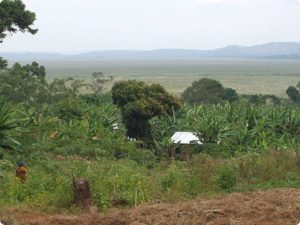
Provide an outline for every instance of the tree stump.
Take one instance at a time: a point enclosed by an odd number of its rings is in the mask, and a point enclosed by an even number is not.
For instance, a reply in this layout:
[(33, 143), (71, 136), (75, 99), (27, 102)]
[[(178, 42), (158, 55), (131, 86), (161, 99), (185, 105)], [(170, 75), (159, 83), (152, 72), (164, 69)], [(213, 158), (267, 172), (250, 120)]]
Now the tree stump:
[(76, 204), (84, 209), (90, 209), (92, 201), (91, 200), (91, 194), (90, 190), (89, 181), (85, 179), (81, 178), (78, 178), (74, 177), (73, 180), (74, 201)]

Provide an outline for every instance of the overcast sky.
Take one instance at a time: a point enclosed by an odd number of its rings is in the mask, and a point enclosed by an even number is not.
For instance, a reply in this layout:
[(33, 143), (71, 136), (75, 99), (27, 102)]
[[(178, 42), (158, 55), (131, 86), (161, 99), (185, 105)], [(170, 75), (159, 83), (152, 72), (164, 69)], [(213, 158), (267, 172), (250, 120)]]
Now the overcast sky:
[(7, 37), (0, 46), (0, 52), (9, 51), (67, 52), (76, 52), (101, 50), (134, 49), (138, 50), (145, 49), (174, 48), (197, 49), (211, 49), (233, 44), (244, 45), (254, 45), (269, 42), (300, 41), (300, 0), (23, 0), (29, 10), (36, 12), (37, 18), (34, 26), (40, 30), (35, 36), (20, 33)]

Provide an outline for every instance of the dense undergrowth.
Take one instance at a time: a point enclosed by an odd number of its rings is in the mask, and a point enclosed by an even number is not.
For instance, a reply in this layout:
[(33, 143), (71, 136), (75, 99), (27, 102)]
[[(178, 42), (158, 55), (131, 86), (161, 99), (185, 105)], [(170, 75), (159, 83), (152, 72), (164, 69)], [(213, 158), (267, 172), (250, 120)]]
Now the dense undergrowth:
[(46, 210), (68, 210), (73, 208), (73, 196), (71, 186), (72, 171), (78, 175), (90, 179), (94, 204), (98, 207), (104, 209), (116, 206), (131, 206), (146, 202), (152, 202), (157, 200), (169, 202), (194, 198), (198, 196), (212, 196), (235, 191), (246, 191), (279, 187), (300, 187), (299, 160), (294, 151), (272, 151), (261, 154), (251, 153), (231, 159), (216, 159), (205, 154), (196, 155), (188, 161), (170, 161), (162, 163), (153, 162), (153, 167), (150, 169), (132, 160), (124, 159), (118, 161), (105, 159), (89, 160), (78, 157), (53, 157), (49, 156), (44, 159), (37, 160), (33, 158), (28, 160), (30, 172), (26, 184), (21, 184), (14, 177), (14, 164), (8, 160), (0, 161), (0, 167), (4, 174), (0, 181), (1, 186), (0, 193), (0, 205), (23, 205), (36, 207)]

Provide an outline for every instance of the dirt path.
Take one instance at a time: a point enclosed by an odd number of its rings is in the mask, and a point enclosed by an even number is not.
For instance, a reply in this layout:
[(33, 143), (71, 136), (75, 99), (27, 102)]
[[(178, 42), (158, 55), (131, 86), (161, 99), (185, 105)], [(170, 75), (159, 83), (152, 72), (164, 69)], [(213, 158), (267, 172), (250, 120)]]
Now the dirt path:
[(14, 209), (0, 210), (0, 220), (6, 225), (103, 225), (203, 225), (297, 225), (300, 220), (300, 189), (280, 189), (261, 192), (241, 193), (231, 194), (225, 197), (214, 199), (199, 199), (187, 202), (182, 202), (175, 204), (166, 204), (144, 205), (136, 208), (123, 210), (114, 210), (105, 214), (93, 213), (94, 214), (71, 215), (66, 215), (48, 214), (19, 209)]

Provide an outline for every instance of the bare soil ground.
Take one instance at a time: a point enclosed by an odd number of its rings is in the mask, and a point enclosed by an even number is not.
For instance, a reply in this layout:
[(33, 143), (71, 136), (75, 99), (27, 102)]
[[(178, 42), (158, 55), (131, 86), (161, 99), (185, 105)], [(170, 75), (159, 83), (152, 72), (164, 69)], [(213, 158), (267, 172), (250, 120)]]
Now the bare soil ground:
[(198, 199), (186, 202), (181, 202), (174, 204), (149, 204), (143, 205), (130, 209), (115, 209), (105, 213), (85, 213), (78, 215), (72, 215), (50, 214), (24, 209), (0, 209), (0, 221), (6, 225), (88, 225), (203, 225), (297, 225), (300, 221), (300, 189), (277, 189), (273, 190), (247, 193), (235, 193), (223, 197), (212, 199)]

